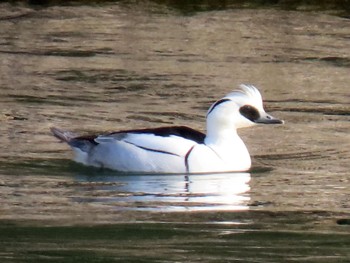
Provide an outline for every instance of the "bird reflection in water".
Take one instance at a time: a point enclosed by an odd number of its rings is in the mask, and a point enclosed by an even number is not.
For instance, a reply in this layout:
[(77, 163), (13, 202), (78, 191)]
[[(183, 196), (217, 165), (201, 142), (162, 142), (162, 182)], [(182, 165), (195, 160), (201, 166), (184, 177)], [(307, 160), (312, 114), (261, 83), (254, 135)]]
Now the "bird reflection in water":
[(78, 202), (98, 203), (115, 207), (116, 209), (125, 210), (169, 211), (187, 211), (216, 210), (221, 211), (233, 210), (237, 211), (249, 209), (250, 198), (249, 193), (250, 188), (249, 184), (251, 177), (250, 173), (225, 173), (203, 174), (153, 175), (127, 174), (109, 174), (101, 175), (84, 175), (80, 174), (76, 176), (76, 195), (72, 200)]

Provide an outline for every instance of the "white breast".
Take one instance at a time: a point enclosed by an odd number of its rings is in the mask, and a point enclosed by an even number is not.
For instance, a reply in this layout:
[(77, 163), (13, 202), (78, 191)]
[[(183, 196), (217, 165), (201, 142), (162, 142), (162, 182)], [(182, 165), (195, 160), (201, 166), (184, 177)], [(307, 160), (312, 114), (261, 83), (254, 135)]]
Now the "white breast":
[(223, 144), (209, 144), (211, 143), (197, 145), (194, 147), (191, 153), (188, 158), (188, 170), (190, 173), (213, 172), (222, 172), (243, 171), (248, 170), (251, 166), (251, 159), (248, 151), (245, 145), (241, 139), (237, 136), (234, 140), (230, 140)]

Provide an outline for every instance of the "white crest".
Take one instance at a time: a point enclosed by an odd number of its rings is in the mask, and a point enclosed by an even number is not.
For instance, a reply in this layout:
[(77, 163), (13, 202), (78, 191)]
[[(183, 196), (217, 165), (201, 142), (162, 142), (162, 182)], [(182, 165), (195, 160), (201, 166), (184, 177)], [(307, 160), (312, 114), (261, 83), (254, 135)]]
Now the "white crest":
[(262, 97), (259, 91), (255, 86), (246, 84), (241, 84), (238, 89), (226, 95), (226, 98), (231, 98), (243, 96), (248, 97), (251, 102), (252, 105), (260, 106), (261, 109), (262, 107)]

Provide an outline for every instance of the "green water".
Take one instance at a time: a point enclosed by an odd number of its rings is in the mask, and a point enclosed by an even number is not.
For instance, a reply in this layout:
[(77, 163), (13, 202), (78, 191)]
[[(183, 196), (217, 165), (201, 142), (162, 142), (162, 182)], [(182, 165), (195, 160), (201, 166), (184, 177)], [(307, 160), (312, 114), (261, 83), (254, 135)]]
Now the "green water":
[[(348, 248), (350, 244), (349, 236), (338, 227), (339, 233), (332, 231), (315, 231), (315, 229), (307, 229), (307, 224), (301, 226), (301, 222), (311, 215), (298, 215), (293, 213), (275, 214), (264, 214), (244, 213), (237, 216), (244, 218), (247, 222), (238, 223), (226, 220), (236, 219), (235, 212), (204, 215), (194, 214), (194, 219), (206, 217), (207, 222), (184, 222), (142, 223), (138, 222), (107, 225), (65, 226), (27, 226), (2, 223), (1, 232), (2, 262), (147, 262), (309, 262), (348, 262), (350, 253)], [(287, 217), (290, 218), (276, 229), (264, 229), (262, 224), (251, 222), (260, 217)], [(173, 218), (182, 219), (182, 214), (174, 214)], [(289, 228), (301, 228), (298, 230), (290, 230)], [(312, 215), (313, 218), (321, 215)]]

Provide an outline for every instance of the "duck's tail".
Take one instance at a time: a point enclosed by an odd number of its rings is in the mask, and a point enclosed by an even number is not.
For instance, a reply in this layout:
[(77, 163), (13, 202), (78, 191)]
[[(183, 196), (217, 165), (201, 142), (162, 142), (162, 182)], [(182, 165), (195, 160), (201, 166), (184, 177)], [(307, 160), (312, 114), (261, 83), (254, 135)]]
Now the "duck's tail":
[(60, 129), (55, 127), (51, 127), (50, 129), (54, 136), (60, 140), (60, 141), (65, 142), (71, 147), (75, 154), (75, 161), (86, 165), (89, 165), (89, 155), (91, 151), (91, 149), (97, 145), (99, 144), (93, 140), (97, 137), (95, 136), (78, 136), (72, 132), (66, 131)]
[(60, 129), (55, 127), (51, 127), (50, 129), (54, 136), (63, 142), (70, 144), (71, 140), (77, 137), (77, 135), (73, 133), (68, 131), (64, 131)]
[(91, 149), (98, 144), (94, 139), (98, 136), (91, 135), (93, 136), (79, 136), (76, 134), (69, 131), (65, 131), (55, 127), (51, 127), (50, 129), (54, 136), (60, 140), (60, 141), (65, 142), (76, 152), (78, 150), (83, 152), (86, 153), (90, 152)]

